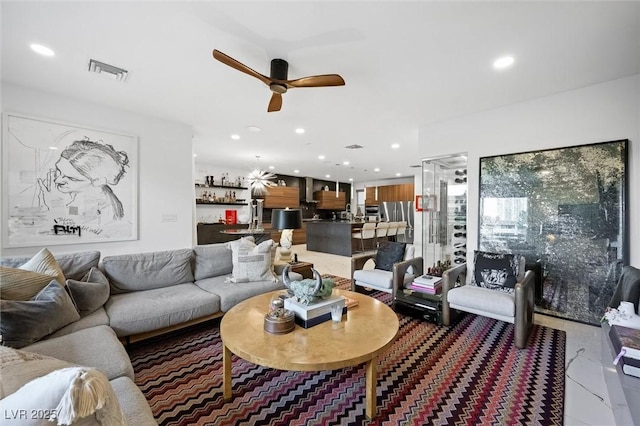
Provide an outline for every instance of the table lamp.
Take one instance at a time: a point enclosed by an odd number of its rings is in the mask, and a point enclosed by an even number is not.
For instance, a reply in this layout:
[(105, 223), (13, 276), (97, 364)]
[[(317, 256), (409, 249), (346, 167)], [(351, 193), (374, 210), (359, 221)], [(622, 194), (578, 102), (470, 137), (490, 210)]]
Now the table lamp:
[(276, 209), (272, 210), (272, 216), (271, 220), (272, 228), (278, 230), (282, 230), (280, 241), (280, 260), (284, 262), (291, 262), (291, 253), (293, 229), (298, 229), (302, 228), (302, 213), (300, 209), (288, 209)]

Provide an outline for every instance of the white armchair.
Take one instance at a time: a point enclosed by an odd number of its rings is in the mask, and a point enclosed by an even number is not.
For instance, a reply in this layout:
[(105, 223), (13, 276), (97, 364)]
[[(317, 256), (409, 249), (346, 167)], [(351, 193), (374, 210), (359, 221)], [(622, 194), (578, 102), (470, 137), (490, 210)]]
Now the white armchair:
[[(391, 293), (394, 297), (397, 290), (403, 288), (405, 284), (411, 282), (416, 276), (423, 274), (423, 261), (421, 257), (414, 257), (415, 253), (415, 246), (402, 243), (392, 243), (390, 242), (381, 244), (379, 249), (374, 253), (369, 253), (361, 255), (353, 256), (351, 262), (351, 287), (352, 291), (364, 292), (368, 289), (376, 290)], [(396, 261), (390, 264), (382, 256), (385, 250), (402, 247), (402, 251), (401, 256), (396, 257)], [(371, 261), (372, 267), (367, 267), (367, 261)], [(376, 264), (376, 260), (382, 264)]]
[[(534, 271), (524, 271), (524, 258), (520, 257), (519, 261), (510, 263), (515, 269), (511, 278), (513, 282), (513, 287), (508, 289), (500, 289), (500, 285), (489, 288), (476, 285), (466, 284), (467, 264), (461, 264), (444, 272), (443, 277), (442, 302), (442, 319), (443, 325), (451, 325), (453, 310), (458, 310), (492, 318), (514, 324), (514, 339), (516, 348), (525, 348), (533, 325), (534, 307)], [(486, 266), (477, 267), (478, 255), (477, 251), (470, 272), (478, 277), (484, 276), (489, 281), (497, 282), (503, 279), (507, 279), (508, 272), (504, 269), (497, 267), (493, 269)], [(511, 256), (498, 254), (488, 254), (498, 256)]]

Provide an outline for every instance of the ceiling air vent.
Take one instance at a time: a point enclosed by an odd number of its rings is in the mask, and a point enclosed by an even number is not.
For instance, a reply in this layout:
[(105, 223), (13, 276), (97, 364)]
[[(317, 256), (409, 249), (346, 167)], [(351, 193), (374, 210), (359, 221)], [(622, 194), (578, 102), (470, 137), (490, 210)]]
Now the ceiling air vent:
[(90, 59), (88, 68), (89, 72), (93, 72), (112, 79), (119, 81), (125, 81), (128, 74), (126, 70), (92, 59)]
[(362, 146), (357, 144), (353, 144), (351, 145), (345, 146), (346, 149), (361, 149), (364, 147)]

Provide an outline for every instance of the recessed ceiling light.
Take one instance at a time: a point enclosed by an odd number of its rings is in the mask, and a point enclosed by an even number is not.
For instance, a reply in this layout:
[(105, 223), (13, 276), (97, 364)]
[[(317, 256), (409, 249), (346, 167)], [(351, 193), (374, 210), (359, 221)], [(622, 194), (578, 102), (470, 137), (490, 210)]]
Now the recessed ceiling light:
[(30, 48), (37, 53), (42, 55), (45, 56), (54, 56), (55, 52), (51, 49), (45, 46), (38, 44), (30, 44)]
[(351, 163), (348, 161), (343, 161), (343, 165), (348, 165)]
[(303, 128), (296, 128), (295, 131), (297, 134), (303, 134), (305, 133), (305, 129)]
[(391, 148), (396, 149), (397, 149), (401, 146), (397, 143), (395, 143), (391, 145)]
[(347, 179), (350, 181), (351, 181), (355, 180), (352, 178)]
[(270, 170), (274, 170), (275, 168), (275, 166), (271, 165), (268, 167)]
[(318, 159), (323, 160), (325, 159), (325, 156), (324, 155), (320, 155), (319, 154)]
[(299, 173), (301, 172), (297, 169), (293, 171), (295, 172), (294, 173), (298, 174)]
[(326, 178), (330, 178), (331, 177), (330, 174), (326, 174), (325, 177)]
[(252, 132), (256, 133), (261, 131), (261, 128), (259, 126), (251, 125), (246, 128), (251, 132)]
[(374, 168), (374, 172), (379, 172), (380, 170), (380, 168)]
[(402, 175), (400, 172), (398, 172), (394, 175), (398, 177)]
[(197, 154), (194, 153), (193, 156), (194, 158), (197, 157)]
[(231, 137), (231, 139), (235, 140), (239, 140), (240, 138), (241, 137), (237, 134), (232, 134)]
[(497, 59), (493, 62), (493, 67), (498, 70), (505, 69), (510, 67), (514, 64), (515, 60), (516, 59), (512, 56), (504, 56)]
[(56, 150), (59, 148), (55, 146), (50, 146), (49, 149), (52, 150)]

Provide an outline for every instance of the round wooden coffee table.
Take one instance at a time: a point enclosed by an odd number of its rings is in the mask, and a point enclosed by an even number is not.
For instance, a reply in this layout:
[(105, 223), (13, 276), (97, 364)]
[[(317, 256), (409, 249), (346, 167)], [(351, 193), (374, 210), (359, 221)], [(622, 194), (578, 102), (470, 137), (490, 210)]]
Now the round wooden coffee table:
[(333, 370), (366, 363), (366, 416), (372, 420), (376, 414), (376, 392), (377, 356), (384, 351), (392, 344), (399, 329), (399, 323), (396, 313), (384, 303), (365, 295), (350, 291), (334, 289), (334, 294), (343, 295), (359, 301), (358, 306), (350, 308), (339, 324), (328, 321), (306, 329), (296, 325), (294, 331), (281, 335), (275, 335), (265, 332), (263, 328), (264, 317), (273, 294), (278, 292), (272, 292), (253, 297), (238, 304), (223, 315), (220, 330), (223, 347), (223, 395), (225, 400), (232, 399), (231, 372), (231, 353), (255, 364), (282, 370), (303, 371)]

